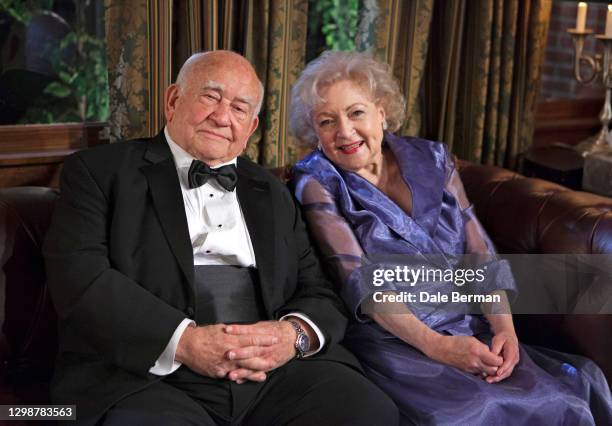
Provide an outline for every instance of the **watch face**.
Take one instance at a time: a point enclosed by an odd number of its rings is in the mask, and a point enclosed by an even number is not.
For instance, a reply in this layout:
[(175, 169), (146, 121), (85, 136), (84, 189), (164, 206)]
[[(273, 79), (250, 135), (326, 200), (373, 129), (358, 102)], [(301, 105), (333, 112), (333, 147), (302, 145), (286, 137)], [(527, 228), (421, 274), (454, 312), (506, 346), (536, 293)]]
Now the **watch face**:
[(296, 342), (296, 346), (301, 352), (305, 352), (308, 351), (310, 345), (308, 335), (302, 333), (298, 335)]

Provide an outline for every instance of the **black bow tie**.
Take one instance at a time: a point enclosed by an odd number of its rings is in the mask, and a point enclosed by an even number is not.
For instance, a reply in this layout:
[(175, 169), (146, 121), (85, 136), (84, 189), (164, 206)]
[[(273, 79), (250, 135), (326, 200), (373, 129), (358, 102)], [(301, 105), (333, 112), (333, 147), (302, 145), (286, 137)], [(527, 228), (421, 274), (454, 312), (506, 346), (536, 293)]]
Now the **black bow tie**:
[(193, 160), (188, 173), (189, 186), (191, 189), (199, 187), (207, 182), (211, 178), (216, 179), (219, 184), (228, 191), (233, 191), (237, 182), (237, 177), (236, 166), (232, 164), (213, 169), (204, 163), (198, 160)]

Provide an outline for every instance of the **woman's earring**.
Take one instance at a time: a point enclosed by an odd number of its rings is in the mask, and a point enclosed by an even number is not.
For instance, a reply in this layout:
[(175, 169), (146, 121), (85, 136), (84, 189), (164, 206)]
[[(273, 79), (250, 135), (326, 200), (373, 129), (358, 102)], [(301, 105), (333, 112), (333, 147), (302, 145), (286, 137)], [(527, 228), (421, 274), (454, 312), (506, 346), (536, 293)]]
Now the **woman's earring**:
[(383, 121), (382, 126), (383, 130), (387, 130), (388, 128), (388, 124), (386, 120), (387, 119), (383, 119)]
[(322, 146), (319, 140), (317, 144), (317, 149), (320, 150), (322, 149)]

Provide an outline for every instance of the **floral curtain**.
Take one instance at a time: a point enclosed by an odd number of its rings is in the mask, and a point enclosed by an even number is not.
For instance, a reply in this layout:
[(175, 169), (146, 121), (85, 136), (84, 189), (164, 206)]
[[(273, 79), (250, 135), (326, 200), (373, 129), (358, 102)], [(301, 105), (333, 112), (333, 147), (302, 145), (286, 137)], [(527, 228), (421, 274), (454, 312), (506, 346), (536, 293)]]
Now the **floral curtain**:
[[(377, 5), (371, 4), (366, 6), (378, 8), (375, 12), (379, 17), (375, 20), (366, 19), (367, 22), (371, 22), (370, 27), (360, 28), (360, 32), (369, 35), (370, 48), (367, 41), (357, 47), (363, 50), (371, 50), (373, 54), (378, 60), (388, 63), (399, 81), (400, 88), (406, 99), (408, 112), (405, 123), (399, 133), (404, 134), (419, 134), (421, 126), (421, 117), (420, 92), (424, 76), (429, 42), (429, 30), (432, 22), (434, 0), (379, 0)], [(364, 10), (363, 16), (373, 11)]]
[(131, 2), (121, 1), (105, 1), (105, 20), (107, 39), (107, 59), (109, 78), (109, 117), (111, 141), (150, 135), (154, 133), (151, 128), (154, 111), (151, 107), (150, 87), (149, 86), (151, 61), (149, 57), (150, 50), (148, 29), (149, 9), (147, 0), (136, 0)]
[(482, 0), (477, 2), (466, 0), (378, 0), (378, 18), (374, 24), (372, 47), (376, 55), (390, 63), (407, 98), (407, 120), (401, 134), (418, 135), (447, 142), (459, 157), (477, 162), (513, 167), (517, 154), (528, 147), (533, 133), (533, 122), (541, 68), (543, 60), (552, 0)]
[(289, 137), (287, 129), (287, 105), (291, 86), (303, 68), (306, 43), (308, 0), (263, 0), (255, 2), (232, 0), (187, 0), (181, 1), (165, 0), (105, 0), (107, 29), (107, 52), (109, 57), (110, 113), (111, 132), (114, 140), (155, 135), (163, 126), (163, 92), (175, 77), (181, 64), (193, 53), (204, 50), (229, 49), (245, 55), (253, 64), (266, 89), (259, 130), (252, 136), (246, 155), (269, 168), (297, 161), (297, 153), (294, 139)]
[[(473, 161), (512, 167), (517, 154), (528, 146), (532, 136), (535, 103), (544, 51), (552, 0), (482, 0), (477, 2), (466, 0), (363, 0), (364, 12), (357, 42), (359, 49), (371, 49), (376, 57), (390, 64), (407, 99), (407, 120), (400, 133), (418, 135), (447, 142), (458, 156)], [(261, 0), (256, 2), (232, 0), (105, 0), (110, 90), (110, 117), (112, 137), (116, 140), (153, 135), (163, 126), (163, 92), (176, 75), (181, 64), (192, 53), (203, 50), (230, 49), (243, 54), (252, 62), (267, 91), (258, 131), (253, 135), (246, 154), (263, 165), (272, 167), (294, 162), (300, 155), (287, 131), (287, 106), (291, 86), (303, 68), (307, 33), (308, 0)]]

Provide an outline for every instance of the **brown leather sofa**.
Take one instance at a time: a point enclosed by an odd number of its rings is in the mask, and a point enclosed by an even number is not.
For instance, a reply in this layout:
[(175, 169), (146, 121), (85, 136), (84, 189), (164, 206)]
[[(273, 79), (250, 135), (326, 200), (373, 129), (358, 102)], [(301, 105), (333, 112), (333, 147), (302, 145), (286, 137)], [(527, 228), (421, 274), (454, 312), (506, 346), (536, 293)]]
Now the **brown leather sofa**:
[[(577, 191), (543, 180), (524, 177), (508, 170), (495, 167), (460, 163), (460, 172), (468, 197), (475, 206), (478, 217), (494, 242), (499, 253), (556, 254), (612, 254), (612, 199), (584, 192)], [(588, 356), (602, 368), (610, 384), (612, 384), (612, 315), (515, 315), (514, 318), (518, 334), (521, 341)]]
[[(43, 403), (48, 401), (47, 384), (52, 372), (56, 343), (55, 315), (49, 300), (40, 248), (58, 192), (49, 188), (23, 187), (0, 189), (0, 311), (4, 305), (4, 321), (0, 338), (0, 404), (21, 403)], [(477, 213), (501, 253), (612, 253), (612, 199), (575, 191), (545, 181), (523, 177), (507, 170), (491, 167), (462, 163), (460, 171), (469, 197), (476, 206)], [(517, 315), (516, 320), (521, 340), (590, 356), (603, 368), (608, 380), (612, 383), (612, 315), (579, 316), (575, 315), (539, 316), (527, 316)], [(274, 171), (282, 178), (286, 177), (287, 168), (281, 168)]]

